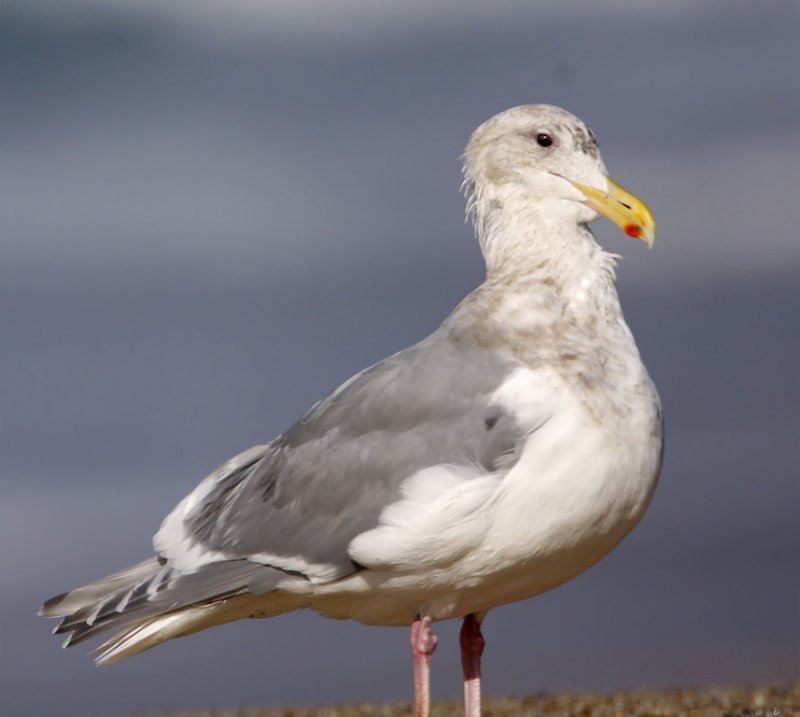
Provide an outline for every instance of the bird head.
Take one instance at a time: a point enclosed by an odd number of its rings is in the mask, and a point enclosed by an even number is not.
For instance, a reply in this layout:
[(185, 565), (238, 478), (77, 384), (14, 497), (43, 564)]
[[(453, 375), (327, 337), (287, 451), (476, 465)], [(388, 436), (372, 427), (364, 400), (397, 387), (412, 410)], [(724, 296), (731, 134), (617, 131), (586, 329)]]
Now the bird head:
[(641, 239), (651, 247), (655, 236), (655, 224), (652, 214), (645, 204), (610, 178), (601, 157), (594, 134), (580, 119), (560, 108), (548, 105), (525, 105), (504, 111), (485, 122), (472, 134), (464, 156), (465, 184), (472, 190), (471, 209), (483, 196), (491, 194), (496, 201), (505, 194), (522, 195), (526, 202), (537, 202), (547, 206), (548, 211), (542, 213), (559, 220), (572, 219), (578, 224), (585, 224), (603, 215), (616, 224), (628, 235)]

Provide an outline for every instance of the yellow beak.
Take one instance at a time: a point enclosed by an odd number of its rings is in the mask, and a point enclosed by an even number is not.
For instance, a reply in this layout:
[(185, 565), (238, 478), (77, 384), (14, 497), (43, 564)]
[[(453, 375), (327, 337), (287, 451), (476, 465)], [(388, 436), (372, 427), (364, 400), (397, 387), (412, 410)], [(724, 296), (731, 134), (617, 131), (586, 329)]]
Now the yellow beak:
[(608, 177), (608, 191), (604, 192), (598, 189), (575, 182), (571, 183), (588, 197), (586, 204), (600, 213), (619, 226), (628, 235), (642, 240), (652, 249), (655, 237), (655, 221), (648, 207), (640, 200)]

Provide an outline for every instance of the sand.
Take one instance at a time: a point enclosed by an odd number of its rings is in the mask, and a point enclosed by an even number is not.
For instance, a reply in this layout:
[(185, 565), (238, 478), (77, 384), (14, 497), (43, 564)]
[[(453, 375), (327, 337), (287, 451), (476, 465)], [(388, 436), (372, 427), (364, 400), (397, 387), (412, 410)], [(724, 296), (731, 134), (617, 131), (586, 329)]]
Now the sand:
[[(800, 683), (792, 686), (776, 687), (751, 687), (680, 689), (657, 691), (623, 692), (603, 694), (548, 694), (484, 700), (483, 717), (777, 717), (800, 716)], [(333, 707), (265, 709), (248, 709), (174, 713), (162, 717), (414, 717), (409, 704), (369, 705), (365, 704)], [(456, 717), (464, 714), (461, 702), (438, 702), (433, 705), (431, 717)]]

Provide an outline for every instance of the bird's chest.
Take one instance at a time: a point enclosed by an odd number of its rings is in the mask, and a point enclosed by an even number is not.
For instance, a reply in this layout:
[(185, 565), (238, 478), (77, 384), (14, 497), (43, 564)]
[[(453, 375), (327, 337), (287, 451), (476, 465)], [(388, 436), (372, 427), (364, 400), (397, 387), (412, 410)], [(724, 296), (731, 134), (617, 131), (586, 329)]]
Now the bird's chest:
[(645, 511), (657, 481), (660, 466), (661, 438), (657, 401), (647, 380), (627, 392), (624, 410), (589, 393), (592, 398), (556, 372), (521, 370), (506, 388), (507, 407), (534, 429), (528, 436), (518, 461), (504, 479), (491, 507), (491, 528), (481, 549), (470, 556), (463, 567), (468, 574), (493, 584), (494, 600), (509, 602), (548, 590), (577, 575), (609, 552), (636, 524)]

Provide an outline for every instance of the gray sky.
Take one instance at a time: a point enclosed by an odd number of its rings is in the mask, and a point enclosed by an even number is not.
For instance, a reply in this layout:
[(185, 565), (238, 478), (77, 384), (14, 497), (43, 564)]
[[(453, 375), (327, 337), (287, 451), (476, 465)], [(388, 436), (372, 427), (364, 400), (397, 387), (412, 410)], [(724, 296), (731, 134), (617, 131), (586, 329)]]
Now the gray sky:
[[(795, 2), (609, 3), (589, 11), (587, 3), (367, 2), (228, 2), (128, 2), (17, 0), (0, 9), (0, 233), (0, 349), (2, 392), (0, 457), (0, 716), (33, 716), (409, 699), (411, 680), (405, 632), (323, 620), (309, 613), (240, 623), (176, 641), (108, 668), (94, 668), (82, 645), (64, 653), (34, 611), (43, 599), (144, 558), (161, 519), (196, 482), (229, 455), (274, 436), (319, 397), (360, 368), (425, 336), (481, 278), (481, 258), (463, 216), (458, 157), (472, 128), (499, 110), (527, 102), (559, 103), (592, 124), (612, 176), (651, 204), (660, 229), (653, 252), (598, 222), (597, 238), (624, 256), (618, 280), (627, 317), (662, 396), (668, 425), (665, 469), (652, 508), (634, 535), (601, 564), (551, 594), (493, 612), (486, 623), (486, 693), (788, 679), (800, 666), (800, 491), (798, 485), (800, 254), (793, 218), (798, 183), (800, 8)], [(455, 624), (446, 624), (434, 664), (434, 696), (456, 696), (460, 689)]]

